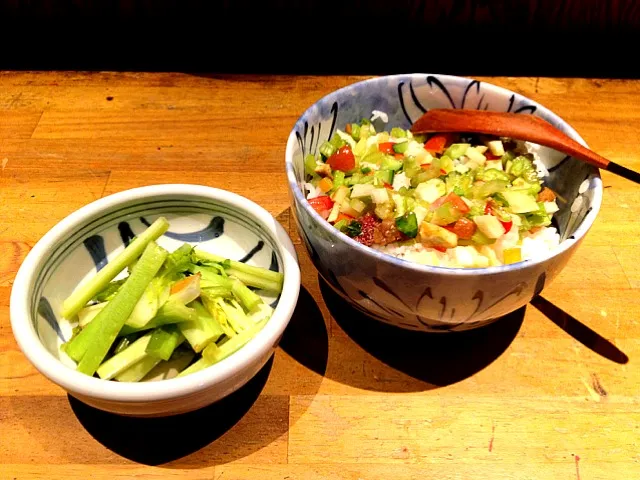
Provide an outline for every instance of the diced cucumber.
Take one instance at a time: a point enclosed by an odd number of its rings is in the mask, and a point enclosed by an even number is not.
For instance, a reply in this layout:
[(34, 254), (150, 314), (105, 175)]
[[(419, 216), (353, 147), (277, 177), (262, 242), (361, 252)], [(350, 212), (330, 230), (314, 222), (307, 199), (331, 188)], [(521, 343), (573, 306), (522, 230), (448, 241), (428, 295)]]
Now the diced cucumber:
[(452, 159), (456, 159), (466, 154), (467, 150), (472, 146), (466, 143), (454, 143), (447, 148), (444, 153), (444, 156), (447, 156)]
[(393, 147), (394, 152), (401, 154), (404, 154), (407, 150), (409, 145), (409, 141), (402, 141), (404, 142), (395, 143)]
[(382, 160), (381, 167), (382, 169), (391, 170), (394, 172), (396, 172), (402, 168), (403, 164), (404, 163), (400, 160), (394, 159), (393, 157), (386, 155), (384, 159)]
[(387, 169), (383, 169), (376, 171), (374, 174), (374, 178), (379, 180), (390, 185), (393, 183), (394, 171)]
[(510, 210), (514, 213), (526, 213), (538, 211), (539, 208), (535, 198), (526, 191), (510, 190), (506, 190), (501, 193), (508, 203)]

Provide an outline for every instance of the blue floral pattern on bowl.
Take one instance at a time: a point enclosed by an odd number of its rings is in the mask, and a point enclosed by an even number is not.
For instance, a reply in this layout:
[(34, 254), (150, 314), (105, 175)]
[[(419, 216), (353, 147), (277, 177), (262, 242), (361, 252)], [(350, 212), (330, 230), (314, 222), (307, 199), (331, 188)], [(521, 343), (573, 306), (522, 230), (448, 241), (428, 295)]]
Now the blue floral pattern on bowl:
[(550, 175), (544, 181), (566, 201), (555, 216), (555, 224), (561, 236), (561, 246), (554, 255), (543, 260), (529, 260), (518, 264), (480, 269), (457, 269), (419, 265), (364, 247), (327, 224), (306, 202), (304, 192), (304, 155), (317, 153), (319, 146), (347, 123), (370, 117), (374, 109), (388, 114), (388, 124), (376, 124), (377, 128), (397, 126), (407, 129), (427, 110), (437, 108), (472, 109), (512, 112), (539, 116), (584, 145), (584, 141), (570, 125), (545, 107), (526, 97), (506, 89), (472, 79), (445, 75), (408, 74), (379, 77), (349, 85), (322, 98), (307, 109), (295, 124), (287, 142), (286, 167), (297, 228), (317, 270), (332, 288), (356, 308), (376, 319), (404, 328), (425, 331), (449, 331), (464, 330), (486, 324), (523, 306), (560, 272), (591, 226), (599, 210), (602, 196), (602, 185), (598, 169), (549, 148), (541, 147), (538, 152)]

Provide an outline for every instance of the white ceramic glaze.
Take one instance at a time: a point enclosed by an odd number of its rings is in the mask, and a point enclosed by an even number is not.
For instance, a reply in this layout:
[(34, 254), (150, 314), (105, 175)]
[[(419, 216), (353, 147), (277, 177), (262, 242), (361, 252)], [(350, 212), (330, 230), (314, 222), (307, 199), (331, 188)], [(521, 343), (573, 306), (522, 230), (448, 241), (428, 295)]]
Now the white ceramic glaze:
[[(50, 230), (31, 250), (20, 267), (12, 288), (10, 303), (11, 326), (20, 349), (42, 374), (77, 398), (94, 407), (123, 415), (158, 416), (182, 413), (211, 404), (238, 389), (254, 376), (270, 358), (294, 311), (300, 289), (300, 272), (294, 247), (287, 233), (268, 211), (247, 199), (230, 192), (205, 186), (185, 184), (168, 184), (138, 188), (114, 194), (87, 205), (65, 218)], [(249, 256), (248, 263), (284, 272), (283, 290), (279, 298), (263, 297), (276, 307), (273, 316), (261, 331), (243, 348), (214, 366), (186, 377), (154, 382), (122, 383), (94, 378), (75, 371), (73, 362), (60, 352), (59, 345), (70, 336), (72, 326), (60, 316), (61, 303), (76, 286), (89, 277), (104, 263), (104, 255), (111, 258), (124, 248), (125, 237), (140, 233), (151, 222), (161, 214), (170, 221), (171, 228), (156, 242), (171, 251), (188, 239), (190, 243), (236, 260)]]

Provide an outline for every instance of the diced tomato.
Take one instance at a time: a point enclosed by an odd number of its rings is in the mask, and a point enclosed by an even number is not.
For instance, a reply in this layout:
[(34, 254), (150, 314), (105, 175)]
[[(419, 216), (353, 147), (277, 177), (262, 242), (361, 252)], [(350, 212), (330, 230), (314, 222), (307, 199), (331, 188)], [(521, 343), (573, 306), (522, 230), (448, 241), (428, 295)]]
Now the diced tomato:
[(437, 199), (431, 204), (430, 209), (435, 210), (436, 209), (445, 203), (450, 202), (453, 206), (455, 208), (460, 211), (463, 215), (469, 212), (471, 210), (468, 206), (460, 196), (453, 192), (451, 192), (447, 195)]
[(434, 246), (430, 248), (434, 248), (434, 249), (443, 253), (445, 253), (447, 249), (445, 248), (447, 247)]
[(345, 128), (345, 132), (350, 135), (352, 134), (352, 127), (351, 123), (348, 123)]
[(433, 155), (437, 153), (439, 154), (443, 153), (446, 148), (453, 143), (454, 139), (454, 135), (450, 133), (444, 133), (435, 135), (428, 139), (423, 148)]
[(391, 155), (392, 155), (396, 152), (393, 149), (394, 143), (392, 142), (384, 142), (377, 145), (380, 152)]
[(404, 155), (400, 153), (397, 153), (394, 155), (395, 159), (402, 160), (404, 157)]
[(507, 233), (511, 230), (513, 223), (512, 221), (506, 222), (499, 220), (504, 228), (505, 228), (505, 233)]
[(388, 189), (392, 190), (393, 189), (392, 185), (388, 184), (390, 183), (384, 182), (383, 181), (383, 186)]
[(496, 160), (502, 158), (493, 154), (492, 154), (488, 149), (484, 154), (487, 160)]
[(493, 210), (490, 203), (488, 201), (486, 205), (485, 204), (484, 213), (486, 215), (493, 215)]
[(308, 200), (309, 203), (316, 212), (323, 216), (330, 211), (334, 203), (329, 196), (323, 195), (325, 196), (319, 196)]
[(346, 145), (342, 147), (335, 153), (328, 158), (326, 163), (334, 170), (340, 170), (344, 172), (347, 172), (351, 170), (355, 167), (355, 158), (350, 147)]

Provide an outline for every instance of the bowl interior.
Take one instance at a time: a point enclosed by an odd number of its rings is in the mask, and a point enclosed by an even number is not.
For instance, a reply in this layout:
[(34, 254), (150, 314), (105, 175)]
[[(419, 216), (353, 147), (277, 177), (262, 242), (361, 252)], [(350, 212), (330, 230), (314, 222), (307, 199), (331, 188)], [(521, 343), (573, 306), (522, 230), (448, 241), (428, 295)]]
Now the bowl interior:
[[(156, 241), (170, 252), (186, 242), (205, 250), (236, 260), (277, 271), (283, 271), (283, 262), (275, 240), (270, 233), (245, 212), (228, 205), (200, 199), (173, 198), (171, 199), (116, 206), (91, 220), (64, 238), (53, 247), (40, 265), (30, 300), (34, 325), (43, 344), (51, 354), (74, 369), (76, 364), (59, 350), (59, 346), (71, 337), (73, 325), (60, 315), (62, 302), (77, 286), (92, 276), (111, 259), (121, 252), (132, 238), (142, 232), (159, 216), (164, 216), (170, 223), (170, 229)], [(258, 291), (268, 304), (276, 306), (279, 298)]]
[[(359, 82), (336, 91), (322, 98), (305, 111), (296, 123), (289, 139), (287, 151), (287, 170), (293, 195), (300, 201), (304, 198), (304, 157), (308, 154), (316, 154), (323, 141), (330, 139), (336, 129), (343, 129), (347, 123), (359, 121), (363, 118), (370, 118), (374, 109), (388, 115), (388, 123), (373, 122), (378, 131), (396, 126), (407, 129), (427, 110), (437, 108), (477, 109), (520, 113), (539, 116), (585, 146), (584, 141), (570, 125), (548, 109), (532, 100), (509, 90), (479, 81), (455, 76), (419, 74), (385, 76)], [(584, 235), (594, 220), (600, 204), (602, 188), (598, 169), (583, 162), (546, 147), (538, 147), (537, 154), (549, 173), (544, 182), (560, 195), (558, 203), (561, 210), (554, 215), (554, 221), (563, 241), (573, 241)], [(305, 202), (301, 202), (314, 218), (320, 219)]]

